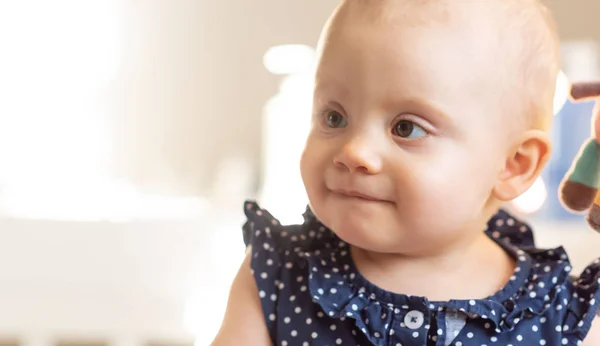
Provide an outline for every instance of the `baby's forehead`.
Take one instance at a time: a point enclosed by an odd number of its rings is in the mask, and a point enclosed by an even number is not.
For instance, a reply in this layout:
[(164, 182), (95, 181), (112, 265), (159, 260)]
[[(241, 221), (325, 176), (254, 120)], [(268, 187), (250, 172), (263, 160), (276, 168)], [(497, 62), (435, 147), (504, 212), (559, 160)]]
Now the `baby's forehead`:
[[(330, 40), (335, 41), (336, 32), (364, 26), (380, 29), (369, 31), (371, 35), (391, 35), (396, 29), (400, 31), (416, 27), (426, 27), (432, 30), (455, 32), (459, 39), (456, 48), (447, 47), (447, 50), (468, 48), (468, 44), (478, 47), (472, 51), (493, 61), (489, 64), (490, 74), (486, 78), (495, 79), (498, 86), (504, 86), (503, 93), (512, 94), (511, 103), (523, 103), (523, 109), (519, 113), (545, 114), (552, 111), (551, 107), (559, 68), (558, 39), (553, 20), (546, 8), (537, 0), (348, 0), (343, 2), (330, 23), (331, 38), (325, 34), (321, 44), (326, 46)], [(400, 45), (408, 43), (399, 40), (396, 44)]]

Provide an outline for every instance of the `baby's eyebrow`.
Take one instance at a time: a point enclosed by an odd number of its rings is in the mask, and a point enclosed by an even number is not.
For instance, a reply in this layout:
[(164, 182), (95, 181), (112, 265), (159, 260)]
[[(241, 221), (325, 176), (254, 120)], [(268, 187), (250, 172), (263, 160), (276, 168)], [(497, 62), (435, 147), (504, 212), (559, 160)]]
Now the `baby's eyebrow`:
[(419, 113), (415, 115), (421, 116), (438, 126), (450, 122), (451, 118), (448, 111), (444, 105), (431, 99), (414, 94), (416, 95), (404, 95), (399, 97), (398, 100), (399, 106), (403, 108), (413, 109)]
[(332, 94), (338, 97), (343, 98), (349, 94), (349, 89), (347, 85), (338, 81), (333, 78), (328, 77), (325, 82), (325, 78), (316, 78), (314, 84), (314, 89), (315, 93), (321, 93)]

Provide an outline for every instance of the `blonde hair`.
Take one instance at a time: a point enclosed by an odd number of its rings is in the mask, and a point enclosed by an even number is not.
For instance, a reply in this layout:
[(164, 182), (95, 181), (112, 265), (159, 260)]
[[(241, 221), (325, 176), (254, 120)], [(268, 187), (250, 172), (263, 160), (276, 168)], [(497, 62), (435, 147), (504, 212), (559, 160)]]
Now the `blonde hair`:
[(515, 49), (511, 49), (509, 57), (517, 67), (517, 73), (510, 73), (509, 78), (513, 79), (514, 86), (520, 93), (518, 102), (523, 105), (522, 112), (524, 116), (525, 125), (542, 129), (546, 129), (550, 127), (554, 112), (553, 108), (557, 77), (560, 71), (559, 38), (556, 23), (548, 8), (540, 0), (500, 0), (504, 8), (507, 32), (504, 34), (504, 38), (513, 41), (506, 44), (516, 45)]

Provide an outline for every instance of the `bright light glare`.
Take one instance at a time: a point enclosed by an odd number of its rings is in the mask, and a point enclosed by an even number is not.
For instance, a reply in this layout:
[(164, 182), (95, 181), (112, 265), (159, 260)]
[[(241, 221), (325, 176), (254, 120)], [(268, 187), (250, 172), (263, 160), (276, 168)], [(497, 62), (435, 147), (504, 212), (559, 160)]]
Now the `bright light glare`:
[(111, 97), (111, 84), (118, 73), (121, 51), (121, 2), (117, 0), (23, 0), (0, 2), (0, 44), (3, 48), (0, 60), (0, 164), (0, 211), (14, 217), (87, 221), (98, 220), (124, 220), (148, 217), (196, 217), (204, 207), (204, 201), (197, 199), (182, 199), (142, 195), (131, 183), (115, 180), (112, 174), (114, 154), (113, 142), (115, 99)]
[(558, 75), (555, 94), (553, 107), (554, 109), (554, 115), (558, 115), (566, 103), (568, 99), (570, 91), (570, 83), (565, 73), (561, 70)]
[(302, 222), (302, 214), (308, 202), (299, 170), (299, 164), (305, 141), (309, 131), (312, 102), (312, 78), (310, 73), (287, 76), (284, 80), (279, 93), (269, 101), (265, 108), (264, 132), (265, 136), (263, 147), (265, 162), (263, 177), (264, 184), (262, 188), (260, 199), (262, 206), (266, 208), (284, 224)]
[(298, 44), (289, 44), (272, 47), (268, 49), (263, 58), (264, 65), (269, 72), (279, 75), (293, 74), (312, 69), (315, 59), (315, 49), (309, 46)]
[(542, 178), (538, 178), (530, 188), (523, 194), (513, 201), (513, 205), (521, 212), (527, 214), (531, 214), (536, 212), (540, 210), (543, 206), (547, 198), (548, 194), (547, 190), (546, 185)]

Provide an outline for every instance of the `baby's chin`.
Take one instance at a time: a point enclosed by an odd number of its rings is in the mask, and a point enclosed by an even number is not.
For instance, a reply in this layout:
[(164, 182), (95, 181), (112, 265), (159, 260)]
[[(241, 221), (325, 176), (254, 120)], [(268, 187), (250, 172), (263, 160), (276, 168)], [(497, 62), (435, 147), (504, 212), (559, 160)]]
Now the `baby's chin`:
[(337, 235), (340, 239), (353, 246), (368, 251), (380, 253), (400, 253), (410, 250), (406, 248), (409, 243), (410, 245), (412, 236), (406, 227), (395, 222), (387, 222), (381, 220), (366, 219), (351, 213), (334, 217), (326, 217), (322, 222)]

